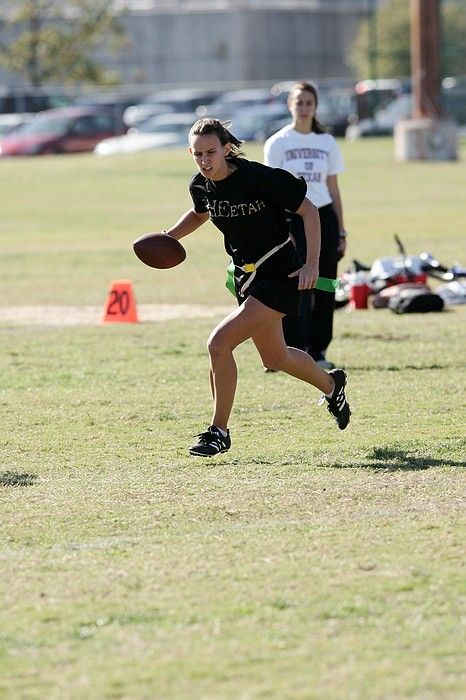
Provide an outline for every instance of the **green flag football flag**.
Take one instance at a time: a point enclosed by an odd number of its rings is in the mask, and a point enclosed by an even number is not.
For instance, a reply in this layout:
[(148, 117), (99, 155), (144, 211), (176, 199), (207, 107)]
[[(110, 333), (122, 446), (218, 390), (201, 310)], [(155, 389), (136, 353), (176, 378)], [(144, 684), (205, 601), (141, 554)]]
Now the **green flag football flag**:
[(334, 292), (339, 289), (340, 285), (340, 279), (334, 279), (322, 277), (318, 277), (317, 282), (315, 288), (325, 291)]
[[(323, 291), (334, 292), (339, 288), (340, 284), (340, 280), (322, 277), (318, 277), (315, 287), (316, 288)], [(227, 278), (225, 284), (226, 287), (235, 297), (236, 295), (234, 280), (234, 275), (235, 265), (231, 261), (227, 269)]]

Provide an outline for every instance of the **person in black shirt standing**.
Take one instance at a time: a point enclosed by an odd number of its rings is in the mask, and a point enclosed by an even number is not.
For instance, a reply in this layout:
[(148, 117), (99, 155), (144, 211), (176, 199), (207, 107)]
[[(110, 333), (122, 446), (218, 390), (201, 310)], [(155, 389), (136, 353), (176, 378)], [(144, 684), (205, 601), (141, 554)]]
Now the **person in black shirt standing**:
[[(264, 366), (283, 371), (314, 386), (323, 392), (330, 411), (342, 431), (348, 424), (351, 412), (345, 396), (346, 374), (339, 368), (326, 373), (306, 352), (286, 346), (282, 326), (282, 317), (297, 310), (300, 290), (312, 289), (317, 281), (320, 244), (320, 226), (317, 208), (306, 198), (306, 182), (279, 168), (272, 168), (243, 158), (239, 149), (241, 144), (219, 120), (206, 118), (196, 122), (190, 130), (189, 138), (190, 152), (199, 171), (191, 180), (190, 189), (193, 206), (165, 233), (179, 240), (195, 230), (209, 219), (224, 234), (224, 245), (235, 266), (234, 282), (239, 306), (217, 325), (209, 337), (210, 381), (214, 404), (212, 423), (189, 449), (191, 455), (210, 456), (229, 450), (231, 443), (228, 424), (237, 385), (237, 368), (233, 355), (234, 348), (252, 338)], [(302, 217), (307, 243), (307, 257), (303, 266), (287, 231), (286, 209)]]

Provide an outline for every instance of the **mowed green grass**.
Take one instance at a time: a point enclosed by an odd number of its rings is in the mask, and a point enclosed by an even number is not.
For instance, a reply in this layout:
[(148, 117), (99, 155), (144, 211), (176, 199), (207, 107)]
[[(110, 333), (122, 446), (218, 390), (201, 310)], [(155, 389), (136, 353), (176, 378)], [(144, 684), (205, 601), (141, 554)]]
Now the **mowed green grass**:
[[(324, 407), (317, 406), (318, 392), (282, 374), (265, 375), (250, 343), (238, 349), (239, 386), (231, 424), (232, 451), (209, 461), (190, 458), (185, 449), (195, 434), (209, 423), (210, 409), (205, 341), (216, 320), (185, 319), (161, 323), (69, 327), (1, 325), (0, 400), (1, 407), (0, 528), (0, 697), (33, 699), (272, 698), (332, 699), (463, 698), (465, 693), (464, 412), (465, 307), (455, 307), (441, 314), (397, 316), (386, 310), (337, 312), (331, 358), (347, 369), (353, 416), (348, 430), (339, 432)], [(103, 304), (111, 279), (132, 278), (138, 302), (228, 304), (231, 298), (223, 287), (226, 258), (219, 235), (208, 224), (186, 241), (188, 260), (176, 270), (155, 272), (137, 263), (130, 244), (139, 233), (168, 226), (189, 204), (186, 185), (194, 169), (182, 150), (105, 160), (91, 156), (2, 161), (4, 202), (0, 225), (2, 306), (41, 304)], [(348, 256), (368, 260), (395, 252), (393, 233), (398, 233), (412, 254), (426, 248), (446, 262), (465, 259), (465, 163), (394, 163), (389, 140), (342, 144), (348, 169), (341, 181), (351, 248)], [(247, 154), (260, 159), (260, 147), (253, 146)]]

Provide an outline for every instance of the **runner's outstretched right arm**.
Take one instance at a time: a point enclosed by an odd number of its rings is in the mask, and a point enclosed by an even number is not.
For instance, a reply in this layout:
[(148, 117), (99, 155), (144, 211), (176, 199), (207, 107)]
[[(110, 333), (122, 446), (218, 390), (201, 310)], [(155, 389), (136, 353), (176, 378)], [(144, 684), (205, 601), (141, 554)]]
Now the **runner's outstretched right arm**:
[(191, 233), (194, 231), (209, 219), (208, 213), (196, 213), (192, 208), (185, 212), (175, 224), (165, 231), (165, 233), (178, 240)]

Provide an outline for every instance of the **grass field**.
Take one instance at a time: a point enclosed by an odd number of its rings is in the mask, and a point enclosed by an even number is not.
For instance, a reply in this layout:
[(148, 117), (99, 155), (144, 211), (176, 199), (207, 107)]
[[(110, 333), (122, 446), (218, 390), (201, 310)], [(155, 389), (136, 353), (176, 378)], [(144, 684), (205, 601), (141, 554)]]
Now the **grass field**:
[[(344, 434), (337, 430), (324, 407), (317, 407), (318, 393), (281, 374), (265, 375), (250, 343), (238, 349), (239, 387), (231, 425), (232, 451), (211, 460), (190, 459), (185, 448), (211, 418), (205, 341), (216, 319), (181, 319), (163, 323), (66, 326), (1, 324), (0, 402), (1, 406), (0, 529), (0, 698), (10, 700), (184, 699), (455, 700), (465, 697), (465, 437), (464, 384), (466, 308), (457, 306), (441, 314), (396, 316), (386, 309), (337, 313), (331, 358), (348, 370), (353, 419)], [(111, 279), (132, 278), (138, 303), (231, 304), (223, 285), (226, 260), (219, 237), (208, 224), (187, 240), (188, 259), (179, 269), (157, 273), (141, 265), (131, 252), (131, 241), (140, 233), (168, 226), (189, 204), (186, 185), (194, 168), (182, 150), (123, 158), (55, 157), (1, 162), (3, 201), (0, 229), (1, 306), (103, 304)], [(396, 252), (392, 233), (399, 234), (411, 254), (426, 249), (448, 264), (457, 258), (464, 264), (466, 168), (464, 159), (457, 163), (394, 163), (389, 140), (342, 144), (348, 171), (341, 177), (351, 256), (369, 261)], [(252, 146), (247, 155), (260, 159), (260, 147)]]

